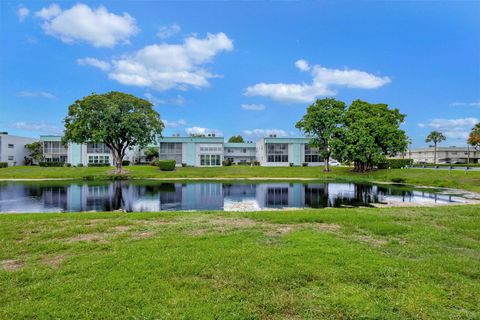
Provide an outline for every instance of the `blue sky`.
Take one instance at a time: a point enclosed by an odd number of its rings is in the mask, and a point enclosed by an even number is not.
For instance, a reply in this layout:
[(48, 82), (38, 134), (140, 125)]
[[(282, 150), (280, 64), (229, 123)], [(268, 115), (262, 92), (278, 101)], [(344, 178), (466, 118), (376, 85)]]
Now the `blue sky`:
[(227, 137), (239, 133), (251, 141), (273, 132), (280, 136), (299, 136), (294, 126), (312, 100), (332, 96), (349, 103), (356, 98), (375, 103), (385, 103), (400, 110), (408, 116), (403, 127), (412, 139), (414, 146), (423, 146), (425, 137), (430, 130), (441, 130), (449, 139), (443, 145), (464, 145), (466, 135), (480, 117), (480, 2), (162, 2), (152, 1), (66, 2), (2, 2), (0, 6), (0, 130), (19, 135), (34, 136), (61, 132), (63, 119), (70, 103), (93, 92), (102, 93), (113, 90), (127, 92), (152, 101), (167, 125), (164, 135), (215, 132)]

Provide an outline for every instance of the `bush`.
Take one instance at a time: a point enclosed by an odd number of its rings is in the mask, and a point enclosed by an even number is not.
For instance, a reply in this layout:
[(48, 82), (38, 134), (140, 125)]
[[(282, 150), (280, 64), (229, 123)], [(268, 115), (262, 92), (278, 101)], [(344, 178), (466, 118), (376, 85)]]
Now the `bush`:
[(305, 162), (303, 163), (302, 164), (303, 167), (307, 167), (308, 165), (309, 164)]
[(251, 164), (247, 162), (238, 162), (237, 165), (246, 166)]
[(64, 167), (71, 167), (71, 164), (70, 163), (66, 163), (65, 162)]
[(404, 168), (404, 167), (413, 165), (413, 159), (386, 159), (385, 161), (378, 164), (377, 163), (377, 168), (380, 169), (393, 169)]
[(39, 162), (39, 166), (42, 167), (62, 167), (66, 164), (63, 162)]
[(223, 160), (223, 166), (231, 166), (232, 164), (232, 162), (231, 161), (227, 159), (228, 160)]
[(175, 170), (176, 162), (175, 160), (158, 160), (157, 162), (159, 167), (161, 171), (171, 171)]
[(0, 162), (0, 168), (4, 168), (8, 167), (8, 163), (6, 162)]
[(149, 164), (152, 166), (159, 166), (158, 162), (160, 161), (158, 160), (152, 160)]
[(260, 162), (256, 160), (255, 159), (252, 163), (253, 166), (260, 166)]
[(181, 167), (186, 167), (188, 165), (185, 163), (180, 164), (183, 166)]
[(122, 162), (122, 166), (129, 166), (130, 165), (130, 161), (128, 160), (123, 160)]
[(111, 165), (108, 163), (90, 163), (89, 162), (88, 167), (108, 167)]
[(292, 167), (294, 166), (294, 163), (289, 163), (289, 166)]
[(77, 163), (77, 167), (83, 167), (84, 166), (83, 163), (79, 163), (78, 165)]

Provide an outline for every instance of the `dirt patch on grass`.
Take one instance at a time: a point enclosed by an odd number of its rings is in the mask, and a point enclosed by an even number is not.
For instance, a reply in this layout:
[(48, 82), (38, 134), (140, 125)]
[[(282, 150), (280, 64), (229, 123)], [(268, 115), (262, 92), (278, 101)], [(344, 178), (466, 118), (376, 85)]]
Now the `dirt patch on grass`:
[(16, 271), (22, 269), (24, 265), (24, 262), (14, 259), (7, 259), (9, 260), (4, 260), (0, 261), (0, 265), (2, 268), (3, 269), (9, 271)]
[(90, 242), (103, 243), (107, 243), (106, 237), (109, 233), (92, 233), (88, 234), (80, 234), (70, 238), (66, 239), (66, 242), (70, 243), (81, 242)]
[(116, 226), (112, 228), (114, 231), (121, 232), (125, 232), (130, 230), (134, 226), (126, 225), (119, 225), (117, 226)]
[(62, 254), (60, 255), (55, 255), (46, 257), (42, 259), (42, 263), (46, 265), (54, 268), (58, 268), (68, 257), (68, 255)]
[(154, 232), (146, 231), (142, 231), (144, 232), (140, 232), (132, 233), (131, 235), (132, 239), (139, 240), (149, 238), (154, 236), (155, 234)]

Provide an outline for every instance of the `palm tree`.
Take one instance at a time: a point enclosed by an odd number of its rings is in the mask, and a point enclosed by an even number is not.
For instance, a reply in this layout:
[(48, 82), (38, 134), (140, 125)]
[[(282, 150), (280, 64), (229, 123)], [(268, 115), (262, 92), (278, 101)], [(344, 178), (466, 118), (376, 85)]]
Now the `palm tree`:
[(427, 137), (425, 141), (426, 142), (428, 143), (433, 142), (434, 146), (434, 164), (436, 164), (437, 146), (437, 144), (447, 139), (446, 138), (441, 132), (436, 131), (432, 131)]

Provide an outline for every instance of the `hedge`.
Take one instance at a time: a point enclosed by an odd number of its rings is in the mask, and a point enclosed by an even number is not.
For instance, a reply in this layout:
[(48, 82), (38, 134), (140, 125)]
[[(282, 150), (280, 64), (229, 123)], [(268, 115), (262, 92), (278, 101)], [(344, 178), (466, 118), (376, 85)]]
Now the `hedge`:
[(411, 166), (413, 163), (413, 159), (386, 159), (384, 162), (377, 164), (377, 168), (380, 169), (394, 169), (403, 168), (407, 166)]
[(157, 164), (161, 171), (171, 171), (175, 170), (176, 162), (175, 160), (159, 160), (158, 159)]
[(6, 162), (0, 162), (0, 168), (4, 168), (8, 167), (8, 163)]
[(89, 162), (88, 167), (108, 167), (111, 165), (108, 163), (90, 163)]
[(64, 167), (65, 163), (63, 162), (39, 162), (39, 166), (42, 167)]

